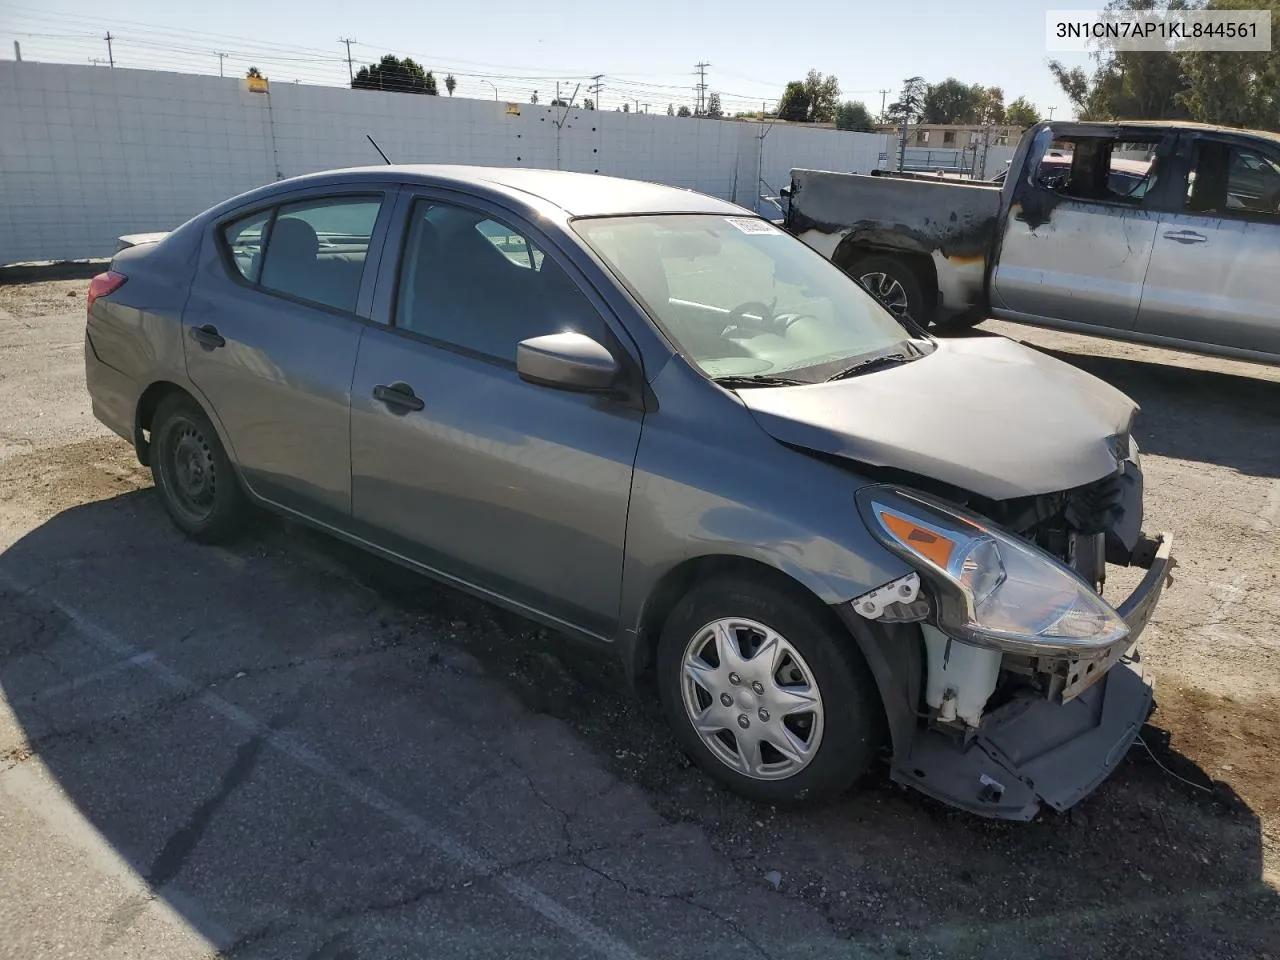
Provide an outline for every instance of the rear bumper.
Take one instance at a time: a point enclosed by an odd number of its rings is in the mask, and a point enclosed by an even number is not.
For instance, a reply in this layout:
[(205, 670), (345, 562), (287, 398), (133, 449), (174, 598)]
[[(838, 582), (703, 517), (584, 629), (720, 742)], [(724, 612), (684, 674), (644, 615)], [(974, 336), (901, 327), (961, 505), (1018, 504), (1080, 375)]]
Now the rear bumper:
[(106, 364), (98, 357), (89, 334), (86, 329), (84, 352), (86, 388), (90, 396), (93, 414), (100, 422), (132, 444), (134, 440), (135, 407), (138, 395), (138, 385), (134, 380)]
[(1096, 680), (1064, 703), (1029, 695), (1019, 696), (984, 716), (980, 727), (964, 741), (937, 729), (919, 730), (903, 756), (894, 755), (892, 778), (949, 804), (984, 817), (1029, 821), (1044, 803), (1059, 811), (1068, 809), (1095, 789), (1119, 764), (1152, 711), (1151, 682), (1143, 674), (1139, 657), (1132, 645), (1151, 618), (1174, 566), (1171, 535), (1163, 534), (1141, 584), (1118, 609), (1131, 630), (1123, 655), (1118, 654)]

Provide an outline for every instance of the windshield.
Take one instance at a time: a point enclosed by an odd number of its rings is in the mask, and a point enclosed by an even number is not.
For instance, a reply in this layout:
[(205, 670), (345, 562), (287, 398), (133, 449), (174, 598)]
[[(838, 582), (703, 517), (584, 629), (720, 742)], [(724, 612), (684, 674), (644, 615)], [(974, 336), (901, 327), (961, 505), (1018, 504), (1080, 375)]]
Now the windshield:
[(857, 283), (811, 248), (764, 220), (748, 216), (660, 215), (576, 220), (572, 226), (633, 293), (680, 351), (710, 377), (784, 377), (815, 382), (856, 358), (902, 346), (909, 333)]

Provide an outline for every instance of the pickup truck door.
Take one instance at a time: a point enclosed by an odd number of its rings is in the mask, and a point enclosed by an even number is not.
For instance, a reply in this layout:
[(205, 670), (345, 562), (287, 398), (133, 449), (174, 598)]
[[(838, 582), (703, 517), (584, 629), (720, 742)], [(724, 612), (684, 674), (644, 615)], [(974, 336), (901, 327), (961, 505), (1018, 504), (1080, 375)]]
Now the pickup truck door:
[(1280, 249), (1280, 151), (1254, 141), (1211, 134), (1187, 136), (1178, 152), (1179, 195), (1172, 209), (1161, 216), (1137, 321), (1137, 332), (1192, 342), (1280, 355), (1280, 279), (1276, 272), (1276, 251)]
[(1055, 189), (1054, 179), (1043, 175), (1037, 163), (1037, 173), (1016, 188), (1012, 209), (1004, 225), (1004, 233), (992, 282), (992, 312), (996, 317), (1055, 325), (1094, 326), (1126, 330), (1134, 328), (1159, 217), (1142, 177), (1132, 178), (1113, 168), (1112, 179), (1122, 182), (1125, 195), (1108, 191), (1104, 199), (1073, 195), (1070, 189)]

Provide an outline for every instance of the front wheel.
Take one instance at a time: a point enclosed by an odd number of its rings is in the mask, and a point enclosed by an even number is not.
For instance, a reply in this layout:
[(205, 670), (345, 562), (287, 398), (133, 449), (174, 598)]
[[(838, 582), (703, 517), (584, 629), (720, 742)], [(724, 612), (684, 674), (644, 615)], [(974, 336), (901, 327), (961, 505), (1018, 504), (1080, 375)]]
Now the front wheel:
[(882, 738), (883, 716), (875, 685), (852, 637), (818, 607), (771, 585), (736, 579), (716, 579), (697, 586), (679, 602), (662, 630), (657, 657), (659, 692), (664, 711), (681, 745), (703, 768), (742, 795), (761, 802), (788, 803), (826, 800), (845, 791), (867, 769)]

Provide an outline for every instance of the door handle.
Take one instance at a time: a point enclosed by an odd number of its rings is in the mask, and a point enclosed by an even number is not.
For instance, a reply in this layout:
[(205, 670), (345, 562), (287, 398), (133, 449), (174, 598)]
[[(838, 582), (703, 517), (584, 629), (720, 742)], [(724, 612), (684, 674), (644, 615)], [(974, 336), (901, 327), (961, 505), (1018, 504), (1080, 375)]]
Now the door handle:
[(410, 410), (417, 411), (424, 409), (425, 405), (424, 401), (416, 395), (408, 384), (401, 382), (395, 382), (388, 385), (376, 385), (373, 389), (374, 398), (394, 408), (401, 408), (406, 411)]
[(216, 327), (210, 323), (191, 328), (191, 337), (203, 347), (210, 350), (225, 346), (226, 340), (219, 333)]
[(1163, 236), (1176, 242), (1186, 244), (1205, 243), (1208, 238), (1203, 234), (1189, 230), (1183, 230), (1181, 231), (1166, 231)]

